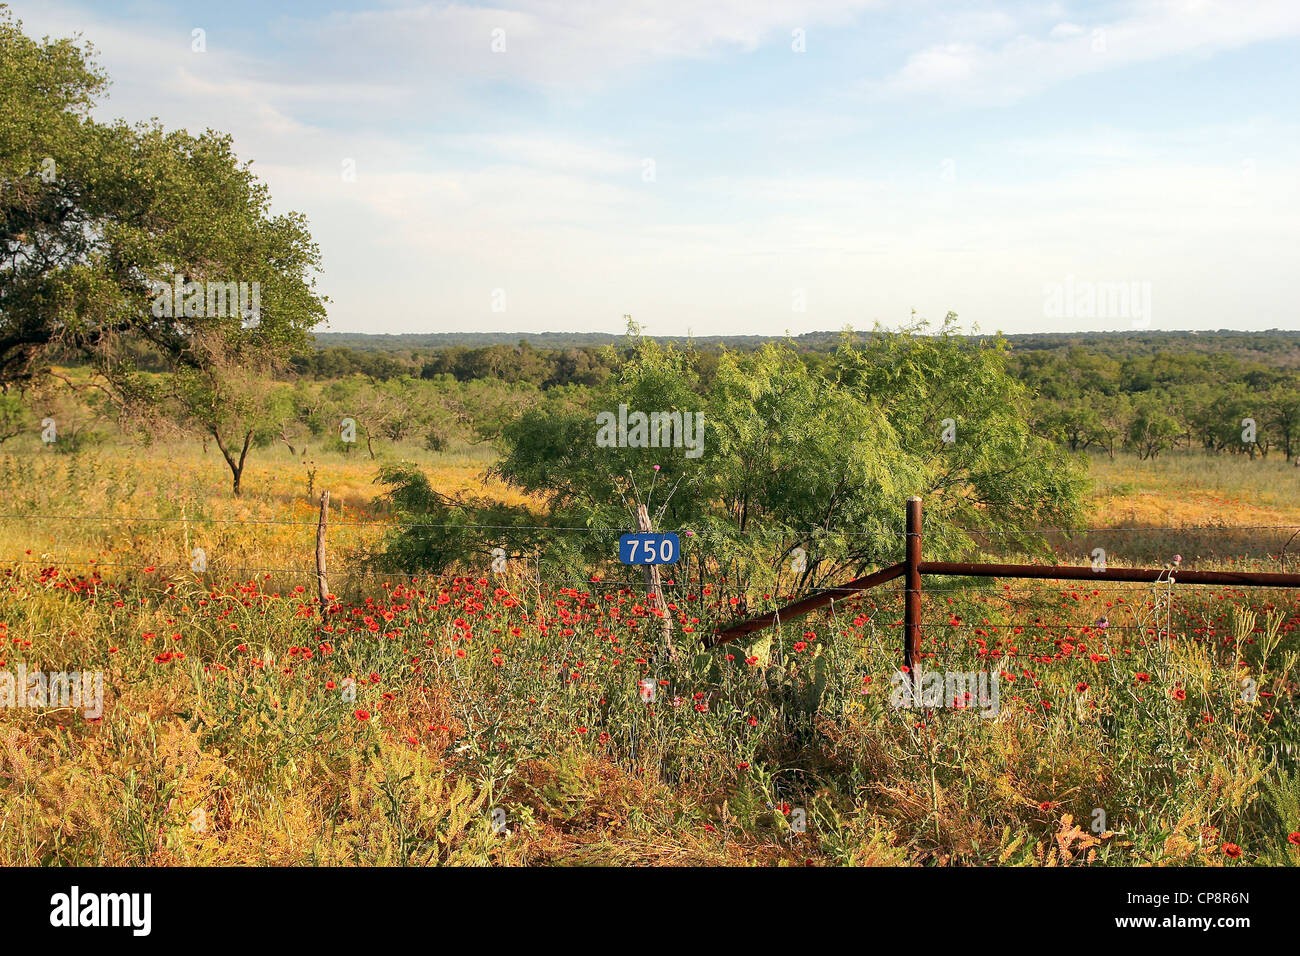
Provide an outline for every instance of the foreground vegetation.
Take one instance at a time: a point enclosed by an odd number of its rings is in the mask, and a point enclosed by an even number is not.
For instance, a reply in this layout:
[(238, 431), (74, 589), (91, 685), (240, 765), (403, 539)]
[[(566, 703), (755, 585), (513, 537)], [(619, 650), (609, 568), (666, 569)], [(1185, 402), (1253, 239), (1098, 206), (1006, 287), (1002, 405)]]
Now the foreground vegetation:
[[(984, 718), (977, 707), (910, 710), (890, 706), (902, 611), (895, 591), (883, 591), (785, 627), (771, 640), (695, 654), (686, 639), (735, 614), (730, 582), (670, 588), (683, 654), (667, 661), (646, 596), (620, 579), (543, 580), (522, 568), (413, 580), (364, 573), (366, 548), (384, 533), (369, 462), (337, 455), (317, 475), (345, 498), (331, 536), (335, 602), (322, 621), (309, 573), (313, 507), (297, 464), (264, 465), (258, 491), (232, 500), (197, 444), (149, 454), (3, 455), (5, 593), (0, 598), (4, 668), (104, 670), (107, 701), (100, 719), (62, 710), (7, 709), (0, 714), (0, 860), (7, 864), (302, 863), (713, 863), (1298, 864), (1300, 777), (1296, 763), (1297, 608), (1293, 593), (1186, 587), (929, 584), (925, 621), (927, 665), (1000, 674), (1000, 713)], [(1207, 473), (1194, 465), (1145, 478), (1183, 509), (1160, 524), (1212, 525), (1233, 495), (1249, 495), (1257, 473)], [(1150, 505), (1136, 465), (1101, 463), (1093, 522), (1110, 513), (1132, 529)], [(421, 467), (444, 487), (474, 480), (484, 465), (464, 455), (423, 453)], [(1293, 497), (1256, 494), (1262, 524), (1294, 523)], [(187, 557), (201, 543), (215, 555), (208, 573), (190, 572)], [(1236, 564), (1277, 567), (1272, 555), (1240, 554)], [(655, 700), (643, 701), (640, 680), (656, 681)]]

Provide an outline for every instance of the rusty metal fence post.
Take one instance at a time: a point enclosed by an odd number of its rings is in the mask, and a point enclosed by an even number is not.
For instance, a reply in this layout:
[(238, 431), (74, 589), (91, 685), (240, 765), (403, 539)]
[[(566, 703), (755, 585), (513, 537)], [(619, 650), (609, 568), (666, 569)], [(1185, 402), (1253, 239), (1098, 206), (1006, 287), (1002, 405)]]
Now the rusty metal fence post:
[(922, 499), (914, 496), (908, 499), (906, 505), (905, 598), (903, 659), (909, 673), (913, 672), (920, 655), (921, 640), (920, 625), (922, 601), (922, 579), (920, 570), (922, 551)]
[(1224, 571), (1202, 571), (1193, 569), (1069, 566), (926, 561), (922, 560), (922, 499), (913, 496), (906, 501), (905, 560), (839, 586), (825, 588), (764, 614), (719, 628), (702, 638), (705, 648), (742, 638), (818, 609), (837, 599), (851, 599), (870, 589), (902, 576), (904, 580), (904, 612), (903, 665), (915, 673), (921, 652), (922, 579), (924, 575), (1052, 580), (1098, 580), (1140, 583), (1173, 583), (1200, 585), (1220, 585), (1300, 589), (1300, 574), (1242, 570)]

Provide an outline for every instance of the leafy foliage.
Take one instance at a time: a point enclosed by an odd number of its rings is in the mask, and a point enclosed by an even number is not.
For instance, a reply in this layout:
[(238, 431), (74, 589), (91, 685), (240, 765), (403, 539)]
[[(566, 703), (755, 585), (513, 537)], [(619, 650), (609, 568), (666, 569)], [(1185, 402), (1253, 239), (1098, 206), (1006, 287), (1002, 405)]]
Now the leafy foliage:
[[(925, 335), (922, 325), (897, 335), (877, 332), (864, 344), (847, 337), (831, 361), (814, 370), (791, 348), (770, 345), (749, 354), (723, 352), (707, 386), (699, 381), (691, 353), (634, 336), (617, 378), (585, 392), (552, 391), (504, 427), (498, 474), (543, 504), (544, 514), (532, 522), (554, 529), (543, 543), (494, 516), (513, 553), (537, 549), (595, 566), (610, 560), (616, 535), (634, 527), (634, 506), (645, 503), (656, 527), (688, 532), (698, 573), (801, 589), (871, 566), (900, 560), (902, 501), (913, 493), (932, 501), (929, 550), (936, 555), (958, 553), (972, 543), (960, 529), (997, 531), (1074, 521), (1084, 488), (1080, 467), (1056, 445), (1034, 433), (1027, 421), (1028, 392), (1006, 374), (1004, 351), (997, 342), (972, 344), (953, 333), (951, 318), (938, 335)], [(633, 447), (597, 442), (598, 416), (638, 412), (699, 416), (703, 452), (696, 457), (685, 447)], [(487, 524), (471, 504), (443, 518)], [(415, 472), (389, 472), (386, 479), (420, 489)], [(944, 419), (956, 421), (956, 441), (943, 441)], [(447, 539), (436, 567), (455, 559), (455, 549)]]

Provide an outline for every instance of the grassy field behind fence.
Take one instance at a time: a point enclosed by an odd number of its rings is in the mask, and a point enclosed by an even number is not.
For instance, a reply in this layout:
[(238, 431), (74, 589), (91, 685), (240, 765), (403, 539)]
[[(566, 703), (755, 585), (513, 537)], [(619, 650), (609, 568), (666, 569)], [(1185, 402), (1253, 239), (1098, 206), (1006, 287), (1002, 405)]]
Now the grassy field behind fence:
[[(104, 671), (105, 710), (93, 719), (69, 707), (0, 710), (0, 864), (145, 864), (910, 863), (1295, 865), (1300, 862), (1300, 717), (1295, 696), (1300, 612), (1292, 592), (1237, 588), (931, 579), (925, 594), (924, 664), (948, 671), (998, 674), (997, 716), (981, 716), (978, 700), (919, 710), (891, 706), (903, 614), (896, 585), (764, 634), (758, 643), (696, 654), (690, 640), (734, 613), (725, 588), (672, 590), (681, 659), (665, 662), (645, 595), (576, 569), (569, 580), (537, 580), (524, 570), (416, 580), (365, 573), (386, 519), (374, 502), (376, 464), (364, 455), (321, 454), (310, 466), (274, 448), (258, 453), (236, 500), (215, 451), (187, 445), (57, 455), (18, 439), (0, 449), (0, 669)], [(1181, 553), (1184, 567), (1279, 569), (1278, 555), (1300, 522), (1299, 471), (1281, 461), (1189, 455), (1093, 460), (1094, 507), (1087, 534), (1053, 538), (1060, 562), (1086, 564), (1092, 547), (1105, 547), (1111, 564), (1164, 564)], [(507, 487), (482, 479), (492, 454), (479, 447), (443, 454), (410, 449), (441, 491), (473, 490), (520, 502)], [(314, 526), (321, 489), (333, 496), (329, 548), (335, 607), (324, 623), (314, 600)], [(189, 570), (196, 547), (206, 554), (207, 573)]]

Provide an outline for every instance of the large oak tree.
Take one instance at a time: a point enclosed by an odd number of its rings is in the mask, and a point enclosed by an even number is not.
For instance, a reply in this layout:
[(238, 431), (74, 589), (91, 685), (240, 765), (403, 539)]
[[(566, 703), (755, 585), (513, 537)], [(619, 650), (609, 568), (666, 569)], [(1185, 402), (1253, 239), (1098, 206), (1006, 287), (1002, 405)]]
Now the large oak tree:
[[(5, 8), (0, 7), (0, 228), (0, 389), (37, 376), (52, 357), (73, 355), (88, 360), (125, 408), (156, 415), (178, 399), (184, 413), (175, 419), (215, 438), (222, 448), (246, 448), (255, 429), (245, 416), (202, 412), (214, 404), (192, 402), (195, 380), (206, 380), (219, 392), (233, 358), (273, 368), (306, 345), (309, 330), (324, 318), (324, 300), (314, 289), (320, 254), (300, 213), (272, 213), (267, 187), (235, 156), (230, 136), (209, 130), (197, 135), (151, 123), (102, 122), (91, 111), (108, 83), (89, 46), (72, 39), (30, 39)], [(193, 290), (240, 282), (260, 292), (254, 321), (234, 308), (161, 308), (158, 283), (179, 283)], [(143, 345), (159, 355), (171, 373), (159, 380), (138, 373), (132, 358)], [(229, 455), (235, 488), (239, 487), (239, 456)], [(196, 303), (213, 304), (201, 291)]]

